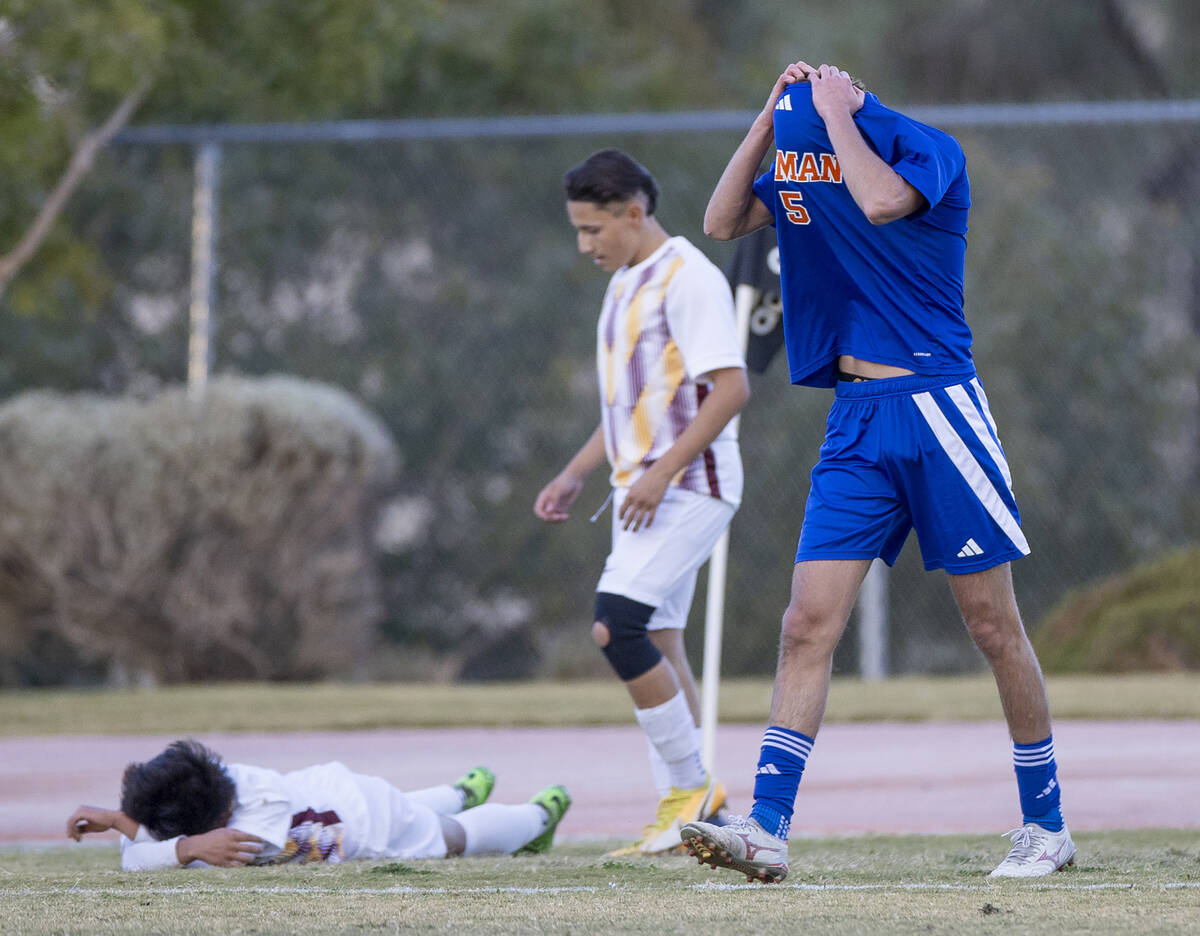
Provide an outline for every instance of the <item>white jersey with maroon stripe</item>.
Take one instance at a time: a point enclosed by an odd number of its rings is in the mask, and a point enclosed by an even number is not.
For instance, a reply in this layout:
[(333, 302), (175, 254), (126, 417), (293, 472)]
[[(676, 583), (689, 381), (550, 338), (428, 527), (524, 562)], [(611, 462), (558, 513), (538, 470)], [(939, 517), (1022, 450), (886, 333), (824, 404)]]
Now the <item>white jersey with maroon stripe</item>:
[[(336, 863), (346, 859), (389, 857), (410, 858), (445, 857), (445, 848), (440, 817), (430, 807), (399, 790), (381, 778), (358, 774), (336, 761), (284, 773), (267, 768), (235, 763), (225, 767), (235, 786), (235, 804), (227, 826), (260, 837), (265, 843), (255, 863), (318, 861)], [(141, 825), (135, 840), (121, 838), (122, 866), (125, 870), (149, 870), (177, 865), (176, 839), (158, 841)]]
[[(664, 454), (693, 421), (711, 384), (699, 378), (718, 368), (744, 367), (729, 284), (719, 269), (684, 237), (672, 237), (641, 263), (616, 271), (607, 289), (597, 331), (597, 360), (602, 409), (602, 425), (614, 487), (630, 487), (647, 467)], [(738, 505), (741, 499), (743, 480), (736, 425), (733, 420), (704, 452), (674, 478), (673, 485)]]

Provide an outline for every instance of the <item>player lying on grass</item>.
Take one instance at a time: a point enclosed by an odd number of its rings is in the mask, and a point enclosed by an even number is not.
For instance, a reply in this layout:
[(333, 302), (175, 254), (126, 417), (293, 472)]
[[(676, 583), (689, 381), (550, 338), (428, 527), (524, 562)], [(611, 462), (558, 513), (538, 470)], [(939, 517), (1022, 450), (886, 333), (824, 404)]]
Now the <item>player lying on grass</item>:
[(479, 854), (538, 853), (549, 850), (557, 826), (570, 806), (571, 799), (563, 786), (548, 786), (523, 805), (485, 804), (496, 779), (486, 767), (475, 767), (457, 782), (405, 794), (381, 778), (354, 773), (337, 761), (285, 773), (245, 764), (224, 764), (218, 754), (192, 740), (177, 740), (149, 762), (129, 764), (123, 774), (120, 810), (81, 805), (67, 820), (67, 835), (78, 842), (84, 834), (116, 829), (121, 835), (122, 869), (132, 871), (181, 866), (220, 866), (319, 861), (335, 863), (354, 858), (437, 858)]

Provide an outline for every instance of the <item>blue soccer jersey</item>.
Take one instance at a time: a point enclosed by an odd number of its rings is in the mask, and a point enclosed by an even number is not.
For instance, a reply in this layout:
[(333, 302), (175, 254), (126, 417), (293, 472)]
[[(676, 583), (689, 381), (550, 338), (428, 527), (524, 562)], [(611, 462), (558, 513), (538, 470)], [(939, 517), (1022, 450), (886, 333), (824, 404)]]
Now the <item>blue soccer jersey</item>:
[(780, 249), (785, 341), (792, 383), (829, 388), (836, 383), (836, 361), (839, 354), (896, 366), (927, 376), (954, 375), (973, 370), (970, 331), (963, 314), (963, 273), (970, 197), (963, 151), (953, 137), (885, 107), (869, 92), (854, 120), (873, 150), (926, 198), (924, 209), (887, 225), (872, 226), (847, 189), (823, 122), (813, 107), (811, 85), (803, 81), (784, 90), (774, 111), (775, 163), (755, 181), (754, 192), (773, 212)]

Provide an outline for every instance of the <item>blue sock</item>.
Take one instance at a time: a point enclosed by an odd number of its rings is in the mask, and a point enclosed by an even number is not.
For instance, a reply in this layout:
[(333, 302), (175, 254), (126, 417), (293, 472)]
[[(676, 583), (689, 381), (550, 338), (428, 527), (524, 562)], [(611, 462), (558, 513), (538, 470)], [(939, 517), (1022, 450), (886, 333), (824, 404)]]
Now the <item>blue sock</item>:
[(764, 732), (754, 787), (754, 804), (749, 815), (772, 834), (783, 839), (787, 839), (794, 808), (794, 802), (804, 768), (814, 742), (812, 738), (790, 729), (771, 726)]
[(1013, 744), (1013, 757), (1024, 824), (1036, 824), (1053, 832), (1060, 831), (1064, 825), (1060, 804), (1060, 788), (1057, 780), (1053, 741), (1052, 736), (1033, 744)]

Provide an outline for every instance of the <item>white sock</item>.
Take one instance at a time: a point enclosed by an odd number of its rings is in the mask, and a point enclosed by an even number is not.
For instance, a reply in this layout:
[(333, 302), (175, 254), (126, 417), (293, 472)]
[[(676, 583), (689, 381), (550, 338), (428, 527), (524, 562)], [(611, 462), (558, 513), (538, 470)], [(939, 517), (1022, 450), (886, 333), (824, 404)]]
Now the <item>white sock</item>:
[[(671, 785), (668, 768), (666, 763), (649, 737), (647, 735), (647, 748), (654, 784), (657, 794), (660, 799), (669, 794)], [(698, 750), (702, 749), (700, 729), (697, 725), (695, 729), (696, 735), (696, 745)]]
[(676, 695), (663, 704), (647, 709), (635, 709), (635, 715), (651, 743), (666, 764), (669, 782), (672, 786), (682, 789), (693, 789), (704, 785), (708, 777), (701, 759), (696, 728), (684, 694), (681, 689)]
[(547, 811), (537, 804), (508, 805), (487, 803), (461, 812), (454, 818), (465, 830), (465, 844), (464, 855), (489, 854), (511, 854), (541, 834), (546, 829), (548, 822)]
[(462, 811), (464, 803), (464, 793), (459, 787), (448, 785), (437, 786), (405, 794), (412, 800), (426, 806), (439, 815), (456, 815)]

